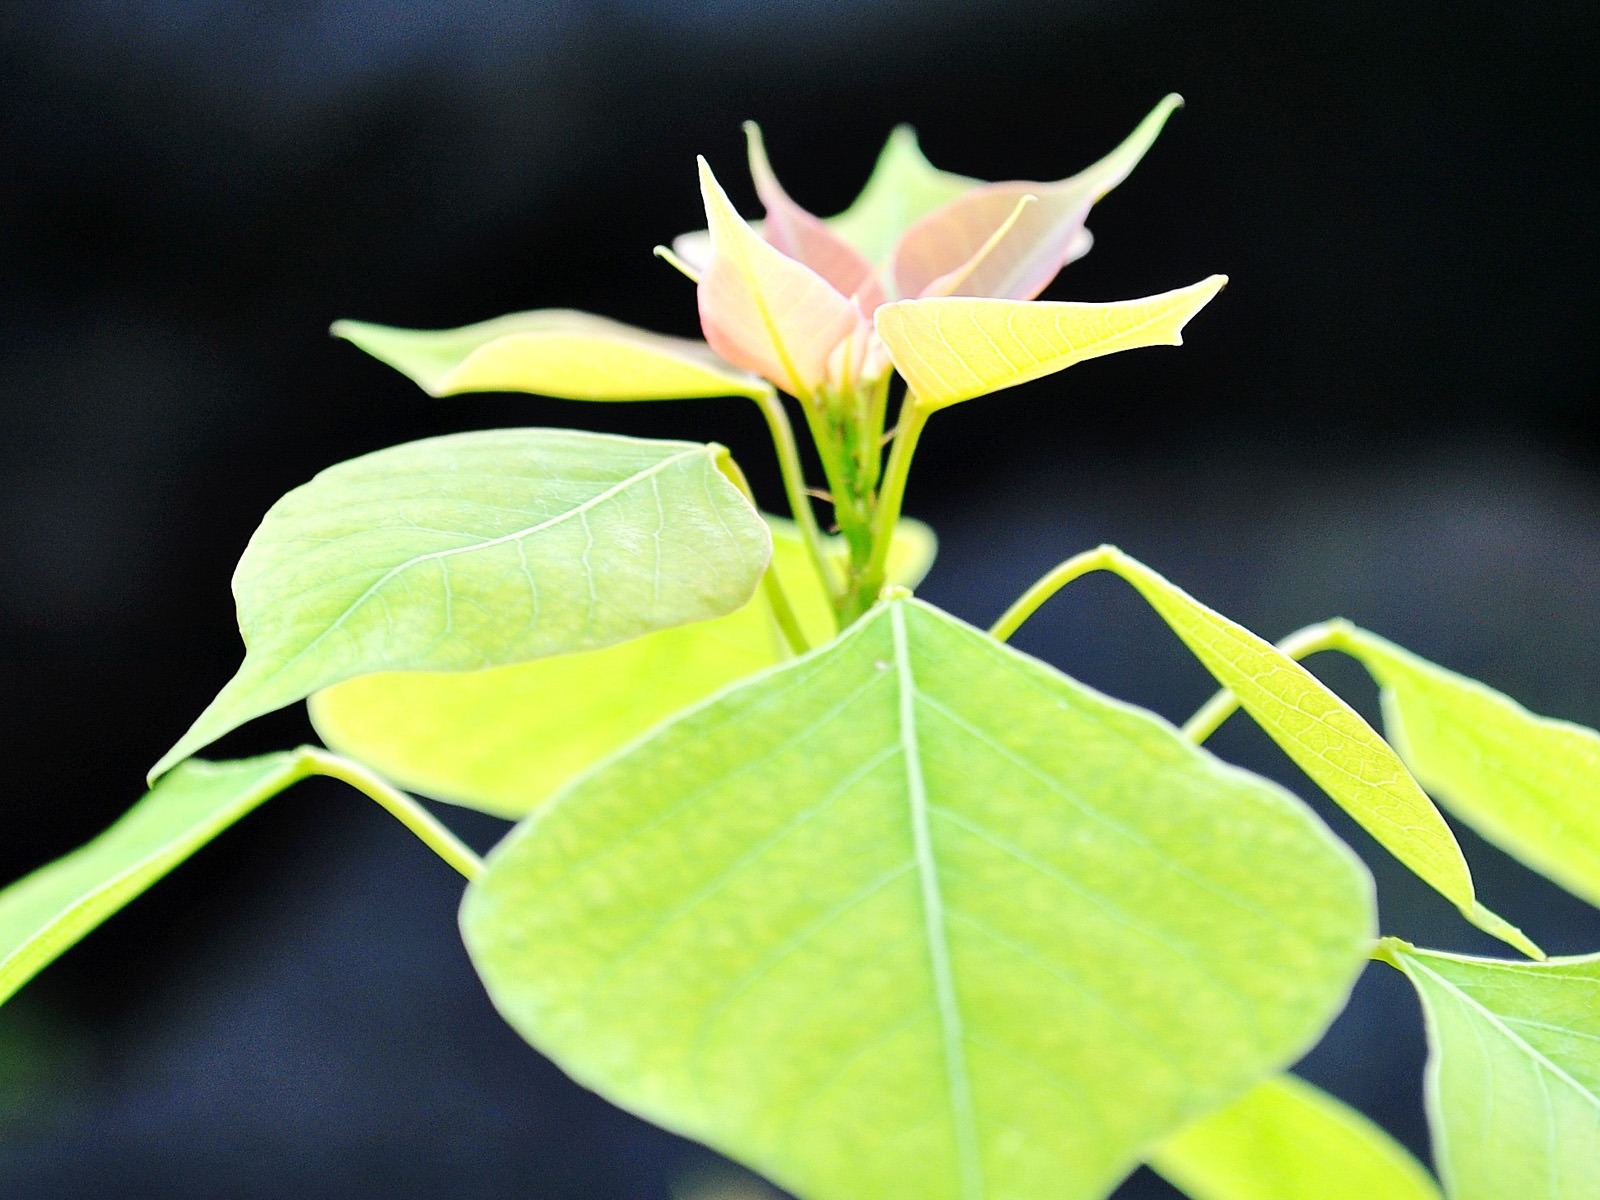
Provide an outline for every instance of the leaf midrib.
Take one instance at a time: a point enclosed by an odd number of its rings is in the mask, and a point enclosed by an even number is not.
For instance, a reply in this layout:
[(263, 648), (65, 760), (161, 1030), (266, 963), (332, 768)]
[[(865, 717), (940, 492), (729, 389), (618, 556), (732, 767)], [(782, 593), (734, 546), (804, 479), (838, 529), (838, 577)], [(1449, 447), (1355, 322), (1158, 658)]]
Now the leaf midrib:
[(904, 623), (904, 606), (896, 602), (890, 609), (898, 697), (899, 743), (905, 766), (915, 862), (919, 879), (927, 944), (940, 1021), (950, 1106), (955, 1131), (962, 1200), (979, 1200), (985, 1193), (971, 1088), (967, 1069), (964, 1028), (950, 960), (949, 939), (930, 826), (928, 801), (917, 734), (915, 703), (917, 694)]

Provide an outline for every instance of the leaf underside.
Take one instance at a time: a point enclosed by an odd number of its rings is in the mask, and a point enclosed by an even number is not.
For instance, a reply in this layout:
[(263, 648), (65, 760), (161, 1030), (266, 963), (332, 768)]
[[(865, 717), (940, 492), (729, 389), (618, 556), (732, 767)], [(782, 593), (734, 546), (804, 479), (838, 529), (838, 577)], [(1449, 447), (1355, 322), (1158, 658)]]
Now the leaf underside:
[(1372, 942), (1371, 882), (1355, 858), (1290, 794), (1184, 743), (1164, 721), (1103, 697), (915, 600), (884, 604), (828, 647), (722, 693), (581, 778), (506, 839), (463, 902), (463, 936), (492, 997), (509, 1022), (577, 1079), (626, 1107), (742, 1160), (808, 1200), (1081, 1200), (1105, 1195), (1156, 1139), (1231, 1099), (1303, 1052), (1339, 1008)]
[(1392, 958), (1418, 988), (1429, 1026), (1428, 1108), (1438, 1166), (1451, 1200), (1507, 1200), (1524, 1197), (1542, 1200), (1600, 1200), (1600, 954), (1525, 964), (1463, 957), (1405, 947), (1392, 949)]
[(238, 725), (344, 679), (381, 670), (470, 670), (612, 645), (653, 631), (720, 616), (747, 603), (771, 554), (768, 527), (719, 468), (722, 447), (556, 430), (525, 429), (457, 434), (394, 447), (331, 467), (272, 506), (244, 553), (233, 580), (247, 656), (238, 673), (152, 773), (153, 777)]
[[(664, 719), (709, 696), (714, 690), (788, 658), (763, 591), (726, 617), (659, 632), (599, 651), (553, 657), (479, 672), (371, 674), (348, 680), (311, 697), (310, 714), (319, 734), (329, 746), (364, 763), (412, 791), (514, 819), (529, 813), (571, 778)], [(771, 518), (775, 566), (799, 622), (814, 645), (835, 635), (831, 608), (797, 529), (789, 522)], [(914, 587), (931, 564), (935, 538), (925, 525), (904, 519), (897, 528), (886, 571), (890, 581)]]

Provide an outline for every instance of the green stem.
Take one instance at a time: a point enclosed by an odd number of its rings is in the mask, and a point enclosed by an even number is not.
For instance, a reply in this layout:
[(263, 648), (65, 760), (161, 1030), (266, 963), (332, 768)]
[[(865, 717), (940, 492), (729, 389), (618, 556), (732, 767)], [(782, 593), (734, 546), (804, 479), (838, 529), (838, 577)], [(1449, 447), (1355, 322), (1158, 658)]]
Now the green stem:
[(807, 490), (795, 435), (782, 399), (775, 391), (767, 391), (757, 402), (767, 422), (777, 455), (783, 484), (792, 515), (800, 529), (824, 588), (830, 596), (838, 596), (842, 588), (827, 552), (827, 544), (817, 523)]
[(885, 580), (889, 552), (901, 511), (911, 463), (921, 435), (933, 410), (918, 403), (914, 394), (908, 392), (902, 402), (899, 417), (877, 499), (872, 528), (872, 550), (865, 569), (856, 583), (858, 591), (855, 601), (859, 611), (852, 616), (860, 616), (875, 602)]
[(1115, 552), (1112, 547), (1102, 545), (1092, 550), (1083, 552), (1064, 561), (1038, 580), (1017, 599), (994, 624), (988, 632), (997, 640), (1004, 642), (1031, 616), (1060, 589), (1084, 575), (1097, 570), (1115, 569)]
[(313, 772), (348, 784), (375, 801), (403, 824), (442, 859), (470, 882), (483, 875), (484, 861), (461, 841), (414, 798), (394, 787), (361, 765), (317, 747), (303, 747), (300, 752), (303, 760)]
[[(1285, 656), (1298, 661), (1317, 652), (1342, 648), (1350, 625), (1344, 619), (1335, 619), (1308, 626), (1290, 634), (1276, 645)], [(1225, 688), (1220, 690), (1182, 726), (1181, 735), (1195, 744), (1201, 744), (1239, 708), (1239, 702), (1231, 691)]]
[(763, 574), (763, 589), (779, 628), (792, 651), (797, 655), (807, 652), (811, 646), (794, 612), (778, 575), (775, 558)]

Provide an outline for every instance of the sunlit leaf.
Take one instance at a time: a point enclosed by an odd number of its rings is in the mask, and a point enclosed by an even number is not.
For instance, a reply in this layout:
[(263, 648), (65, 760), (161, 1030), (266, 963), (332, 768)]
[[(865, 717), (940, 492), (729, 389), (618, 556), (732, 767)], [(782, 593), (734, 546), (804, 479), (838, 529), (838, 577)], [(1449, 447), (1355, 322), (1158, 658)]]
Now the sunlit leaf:
[(767, 212), (761, 236), (778, 250), (811, 268), (845, 297), (857, 296), (865, 312), (871, 312), (885, 299), (874, 268), (855, 247), (790, 198), (773, 173), (758, 126), (752, 122), (745, 123), (751, 173), (758, 194)]
[(847, 210), (829, 219), (826, 223), (875, 264), (884, 264), (904, 232), (920, 218), (981, 185), (981, 181), (934, 168), (921, 153), (914, 130), (907, 124), (893, 129), (863, 190)]
[(876, 328), (897, 368), (920, 403), (936, 409), (1049, 375), (1090, 358), (1141, 347), (1181, 344), (1182, 327), (1226, 284), (1226, 276), (1216, 275), (1189, 287), (1137, 300), (1109, 303), (1030, 302), (969, 298), (939, 298), (893, 302), (876, 311)]
[(1140, 562), (1109, 548), (1111, 567), (1135, 587), (1213, 675), (1301, 769), (1393, 855), (1452, 902), (1474, 924), (1532, 956), (1541, 953), (1520, 931), (1477, 903), (1470, 871), (1450, 828), (1395, 753), (1350, 706), (1301, 666), (1269, 643), (1202, 604)]
[(1583, 726), (1536, 716), (1514, 701), (1476, 681), (1434, 665), (1367, 631), (1346, 627), (1337, 645), (1362, 661), (1382, 687), (1386, 734), (1424, 786), (1455, 814), (1491, 842), (1590, 902), (1600, 906), (1600, 734)]
[(1180, 96), (1168, 95), (1112, 153), (1079, 174), (1057, 182), (1008, 181), (981, 186), (923, 216), (905, 232), (894, 251), (890, 272), (898, 295), (910, 299), (924, 295), (932, 283), (970, 261), (1015, 211), (1020, 198), (1031, 195), (1038, 201), (1021, 214), (1014, 226), (950, 294), (1026, 300), (1036, 297), (1066, 264), (1087, 252), (1092, 241), (1083, 223), (1093, 205), (1127, 177), (1149, 149), (1172, 112), (1183, 103)]
[(827, 361), (834, 349), (862, 323), (860, 310), (816, 272), (781, 252), (754, 232), (736, 212), (703, 158), (700, 162), (701, 185), (713, 249), (697, 287), (702, 328), (712, 348), (727, 361), (767, 378), (793, 395), (806, 398), (827, 376)]
[(408, 376), (434, 397), (468, 392), (517, 391), (578, 400), (618, 401), (742, 395), (759, 398), (769, 390), (764, 382), (721, 361), (703, 342), (657, 334), (597, 316), (569, 310), (544, 310), (514, 314), (450, 330), (410, 330), (352, 321), (336, 322), (331, 331)]
[(188, 761), (161, 780), (145, 797), (97, 839), (0, 891), (0, 1001), (4, 1001), (28, 980), (228, 826), (306, 774), (298, 754), (290, 752), (225, 763)]
[(1370, 880), (1358, 862), (1295, 797), (1186, 743), (1159, 718), (1101, 696), (916, 600), (890, 600), (826, 648), (723, 692), (582, 777), (505, 840), (465, 899), (461, 922), (470, 952), (502, 1014), (573, 1077), (626, 1107), (741, 1160), (808, 1200), (970, 1200), (981, 1196), (1076, 1200), (1104, 1196), (1154, 1141), (1298, 1057), (1339, 1009), (1373, 942)]
[[(599, 651), (554, 657), (485, 671), (447, 674), (419, 672), (365, 675), (313, 695), (309, 710), (319, 734), (330, 747), (359, 760), (412, 791), (512, 818), (529, 813), (563, 783), (654, 725), (724, 686), (788, 657), (774, 626), (764, 591), (743, 608), (722, 618), (659, 632)], [(803, 631), (817, 645), (835, 633), (831, 607), (794, 525), (773, 519), (773, 561)], [(935, 540), (925, 525), (901, 520), (887, 566), (889, 581), (914, 587), (931, 565)]]
[(1197, 1123), (1160, 1145), (1149, 1164), (1193, 1200), (1439, 1200), (1439, 1188), (1412, 1155), (1365, 1116), (1324, 1092), (1289, 1074), (1262, 1083), (1236, 1102)]
[(331, 467), (272, 506), (244, 553), (233, 580), (247, 656), (239, 671), (152, 774), (158, 774), (236, 726), (336, 682), (373, 671), (477, 669), (615, 644), (659, 629), (724, 615), (750, 599), (771, 552), (767, 527), (718, 465), (727, 452), (719, 446), (637, 439), (568, 431), (530, 429), (466, 433), (393, 447)]
[(1386, 956), (1408, 976), (1421, 994), (1430, 1041), (1427, 1099), (1437, 1164), (1450, 1200), (1600, 1200), (1600, 955), (1555, 959), (1540, 963), (1510, 963), (1425, 951), (1386, 940)]

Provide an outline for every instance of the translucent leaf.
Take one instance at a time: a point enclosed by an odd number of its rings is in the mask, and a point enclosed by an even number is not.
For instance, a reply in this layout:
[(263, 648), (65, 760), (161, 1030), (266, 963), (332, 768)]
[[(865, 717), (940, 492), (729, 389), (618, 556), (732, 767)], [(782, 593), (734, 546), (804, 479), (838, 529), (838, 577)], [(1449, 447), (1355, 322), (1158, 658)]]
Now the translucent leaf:
[(889, 303), (876, 312), (876, 328), (897, 368), (920, 403), (936, 409), (1049, 375), (1084, 360), (1134, 348), (1182, 344), (1182, 327), (1220, 291), (1227, 278), (1217, 274), (1195, 285), (1139, 300), (1108, 303), (1033, 302), (967, 298), (936, 298)]
[[(725, 617), (656, 633), (606, 649), (475, 672), (443, 674), (417, 672), (365, 675), (313, 695), (309, 710), (319, 734), (330, 747), (363, 762), (412, 791), (515, 819), (529, 812), (569, 779), (664, 719), (737, 680), (787, 658), (762, 591), (748, 605)], [(790, 522), (773, 520), (774, 564), (805, 635), (817, 645), (835, 633), (831, 608), (798, 532)], [(889, 581), (914, 587), (931, 565), (935, 540), (926, 526), (902, 519), (897, 528), (888, 566)]]
[(1381, 686), (1387, 735), (1423, 785), (1454, 813), (1490, 841), (1591, 903), (1600, 903), (1600, 734), (1583, 726), (1536, 716), (1509, 698), (1476, 681), (1434, 665), (1369, 632), (1345, 626), (1337, 645), (1363, 662)]
[(909, 228), (894, 250), (890, 271), (898, 296), (921, 297), (933, 282), (970, 260), (1013, 213), (1022, 197), (1032, 195), (1038, 201), (1027, 209), (1001, 242), (952, 294), (1025, 300), (1038, 296), (1066, 263), (1086, 253), (1092, 241), (1083, 226), (1091, 207), (1129, 175), (1153, 143), (1170, 114), (1183, 103), (1180, 96), (1170, 95), (1161, 102), (1117, 149), (1081, 173), (1057, 182), (1008, 181), (979, 187), (926, 215)]
[(827, 225), (857, 248), (873, 264), (884, 264), (906, 230), (922, 217), (981, 185), (981, 181), (934, 168), (921, 153), (914, 130), (907, 124), (893, 129), (862, 192), (847, 210), (828, 220)]
[(1538, 963), (1513, 963), (1443, 954), (1385, 941), (1385, 955), (1411, 979), (1422, 999), (1430, 1041), (1427, 1100), (1438, 1168), (1451, 1200), (1600, 1200), (1600, 954)]
[(298, 754), (290, 752), (225, 763), (188, 761), (161, 780), (140, 802), (95, 840), (0, 891), (0, 1002), (5, 1000), (37, 973), (236, 820), (307, 773)]
[(514, 314), (451, 330), (410, 330), (352, 321), (337, 321), (331, 330), (411, 378), (432, 396), (470, 392), (517, 391), (577, 400), (621, 401), (740, 395), (758, 398), (770, 391), (764, 382), (722, 361), (702, 342), (658, 334), (592, 315), (569, 310), (544, 310)]
[(1198, 1122), (1162, 1144), (1150, 1159), (1151, 1166), (1193, 1200), (1440, 1200), (1438, 1186), (1411, 1154), (1365, 1116), (1324, 1092), (1289, 1074), (1260, 1084), (1241, 1099)]
[(860, 310), (815, 271), (781, 252), (754, 232), (736, 212), (703, 158), (700, 162), (701, 184), (713, 249), (698, 285), (700, 320), (708, 342), (723, 359), (766, 378), (796, 397), (808, 397), (827, 377), (827, 362), (834, 349), (862, 324)]
[(811, 268), (845, 297), (857, 296), (865, 312), (870, 312), (885, 300), (874, 269), (855, 247), (831, 230), (825, 223), (795, 203), (782, 188), (770, 166), (758, 126), (752, 122), (746, 123), (751, 175), (767, 214), (761, 236), (783, 253)]
[(504, 841), (463, 903), (462, 928), (471, 954), (502, 1014), (576, 1079), (634, 1111), (740, 1159), (807, 1200), (972, 1200), (981, 1196), (1076, 1200), (1104, 1196), (1150, 1144), (1295, 1059), (1338, 1011), (1372, 943), (1370, 880), (1359, 863), (1295, 797), (1188, 744), (1159, 718), (1103, 697), (918, 601), (883, 603), (826, 648), (725, 691), (580, 778)]
[(1477, 902), (1470, 871), (1452, 831), (1396, 754), (1345, 701), (1276, 647), (1199, 602), (1142, 563), (1107, 546), (1107, 565), (1134, 586), (1204, 665), (1301, 769), (1401, 862), (1457, 906), (1469, 922), (1536, 958), (1542, 954), (1520, 931)]
[(771, 553), (767, 526), (718, 466), (727, 453), (720, 447), (535, 428), (458, 434), (390, 448), (334, 466), (272, 506), (234, 572), (234, 588), (247, 655), (238, 673), (155, 769), (156, 775), (243, 722), (358, 674), (399, 669), (470, 670), (606, 646), (664, 628), (723, 615), (749, 600)]

